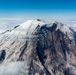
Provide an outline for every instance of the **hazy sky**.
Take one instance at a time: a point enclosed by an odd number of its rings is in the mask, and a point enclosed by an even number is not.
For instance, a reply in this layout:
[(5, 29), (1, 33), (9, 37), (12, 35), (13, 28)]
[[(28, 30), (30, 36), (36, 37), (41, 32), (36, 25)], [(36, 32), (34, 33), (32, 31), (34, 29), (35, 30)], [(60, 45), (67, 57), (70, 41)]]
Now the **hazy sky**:
[(76, 0), (0, 0), (0, 18), (76, 18)]

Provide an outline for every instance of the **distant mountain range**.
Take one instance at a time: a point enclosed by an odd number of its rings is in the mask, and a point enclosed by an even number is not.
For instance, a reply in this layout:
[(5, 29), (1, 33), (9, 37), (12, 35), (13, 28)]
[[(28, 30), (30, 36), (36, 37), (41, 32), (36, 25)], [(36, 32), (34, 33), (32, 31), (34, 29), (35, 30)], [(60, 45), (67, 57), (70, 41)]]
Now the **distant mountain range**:
[(48, 23), (48, 25), (45, 21), (38, 19), (32, 19), (34, 20), (29, 20), (24, 23), (20, 25), (15, 26), (12, 30), (6, 30), (6, 31), (1, 33), (0, 36), (0, 75), (76, 75), (76, 33), (73, 29), (66, 25), (55, 21), (56, 22)]

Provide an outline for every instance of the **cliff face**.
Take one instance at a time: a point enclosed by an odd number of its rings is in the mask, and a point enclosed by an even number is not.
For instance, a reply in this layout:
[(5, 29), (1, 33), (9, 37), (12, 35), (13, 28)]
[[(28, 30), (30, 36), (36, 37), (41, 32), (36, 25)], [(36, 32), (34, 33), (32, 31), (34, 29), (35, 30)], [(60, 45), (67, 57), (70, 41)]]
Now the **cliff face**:
[[(0, 35), (0, 58), (1, 64), (6, 62), (10, 63), (15, 61), (18, 62), (24, 62), (27, 66), (27, 73), (22, 73), (24, 75), (76, 75), (76, 34), (72, 29), (65, 25), (61, 23), (56, 22), (49, 24), (47, 24), (43, 21), (38, 19), (36, 20), (30, 20), (24, 23), (19, 26), (15, 27), (14, 29), (10, 31), (10, 30), (5, 32)], [(26, 66), (23, 67), (26, 68)], [(11, 74), (14, 75), (16, 74)], [(21, 72), (20, 74), (21, 75)]]

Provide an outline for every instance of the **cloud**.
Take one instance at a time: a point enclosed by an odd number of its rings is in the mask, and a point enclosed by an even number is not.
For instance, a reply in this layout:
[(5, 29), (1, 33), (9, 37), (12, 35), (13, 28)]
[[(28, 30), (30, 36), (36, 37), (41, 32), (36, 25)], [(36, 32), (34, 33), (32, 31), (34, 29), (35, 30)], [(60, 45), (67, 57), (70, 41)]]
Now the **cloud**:
[(19, 61), (17, 62), (13, 62), (7, 63), (0, 65), (0, 75), (28, 75), (28, 70), (29, 68), (26, 62), (23, 62)]
[(24, 18), (0, 18), (0, 20), (6, 20), (4, 21), (9, 20), (24, 20)]
[(4, 32), (4, 31), (13, 29), (14, 27), (21, 24), (26, 21), (25, 19), (21, 18), (0, 18), (0, 33)]

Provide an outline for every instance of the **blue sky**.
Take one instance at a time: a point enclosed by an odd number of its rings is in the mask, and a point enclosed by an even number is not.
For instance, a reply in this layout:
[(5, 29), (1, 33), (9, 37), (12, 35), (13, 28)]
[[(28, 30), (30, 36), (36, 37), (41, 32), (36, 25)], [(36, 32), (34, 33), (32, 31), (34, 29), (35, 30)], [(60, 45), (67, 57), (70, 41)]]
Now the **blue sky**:
[(76, 0), (0, 0), (0, 18), (76, 18)]

